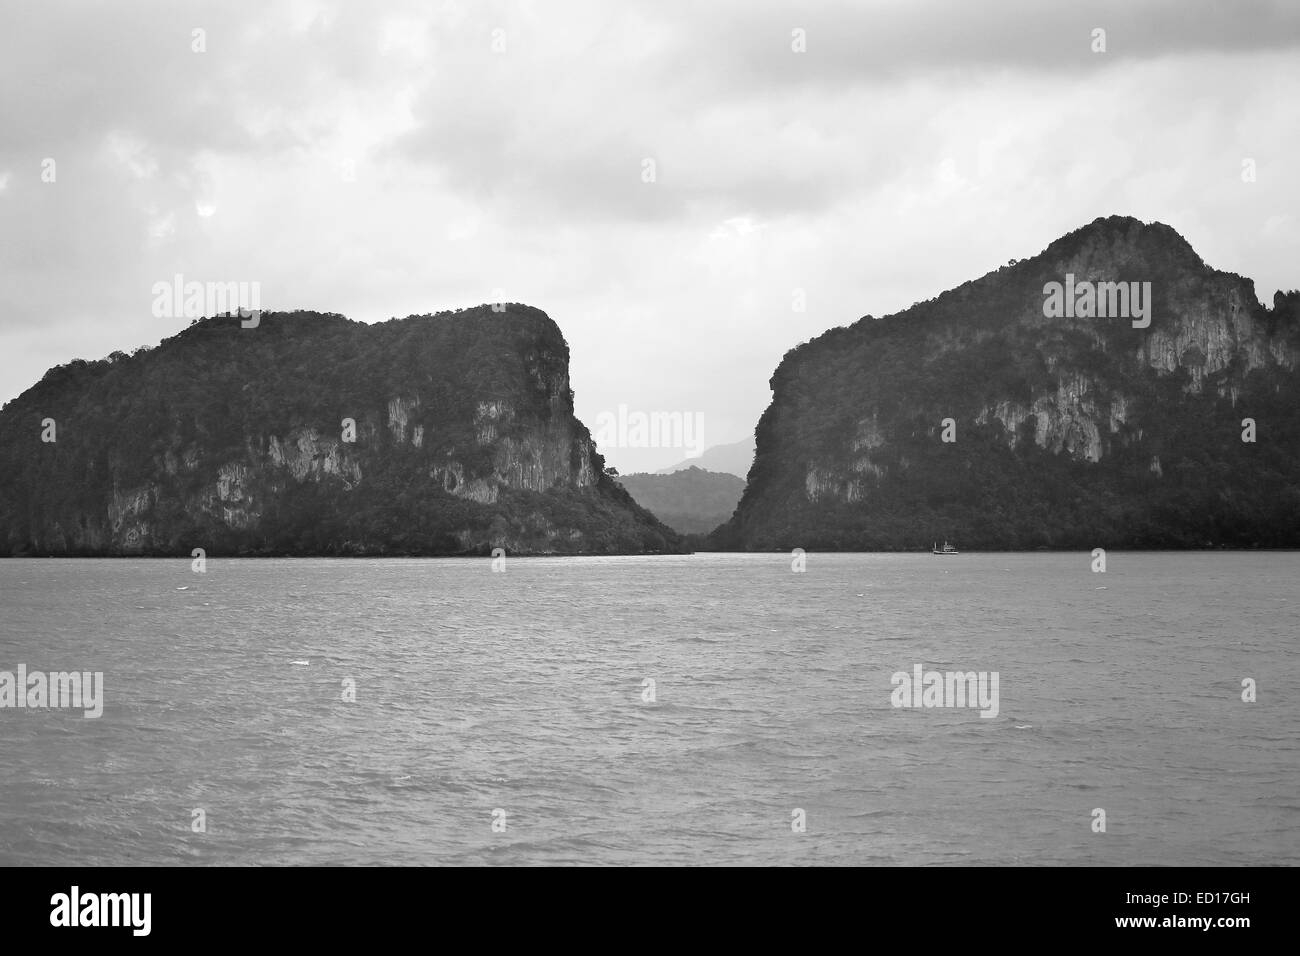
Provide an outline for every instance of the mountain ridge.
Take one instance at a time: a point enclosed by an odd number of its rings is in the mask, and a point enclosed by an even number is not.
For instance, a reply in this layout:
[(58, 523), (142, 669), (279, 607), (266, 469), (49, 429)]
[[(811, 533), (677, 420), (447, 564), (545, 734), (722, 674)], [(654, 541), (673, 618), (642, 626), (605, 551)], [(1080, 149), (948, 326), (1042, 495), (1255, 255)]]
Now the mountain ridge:
[(681, 550), (680, 538), (637, 504), (607, 475), (587, 428), (574, 416), (567, 344), (557, 325), (542, 311), (513, 303), (364, 324), (330, 312), (264, 312), (254, 329), (230, 315), (204, 319), (150, 349), (58, 366), (0, 411), (0, 554), (179, 555), (201, 546), (209, 554), (387, 555), (391, 554), (606, 553)]
[(735, 442), (709, 446), (697, 457), (684, 459), (667, 468), (657, 470), (653, 474), (666, 475), (693, 468), (699, 468), (703, 470), (734, 475), (742, 479), (746, 478), (754, 456), (754, 440), (752, 435), (748, 438)]
[[(965, 548), (1279, 546), (1300, 545), (1300, 492), (1293, 477), (1300, 469), (1300, 418), (1291, 410), (1297, 403), (1296, 359), (1300, 352), (1300, 293), (1277, 293), (1272, 309), (1259, 303), (1251, 279), (1211, 269), (1171, 226), (1106, 216), (1060, 237), (1035, 256), (1017, 260), (883, 319), (866, 316), (849, 326), (833, 329), (788, 351), (769, 381), (774, 395), (757, 428), (757, 456), (736, 514), (709, 542), (717, 548), (913, 549), (947, 537)], [(1047, 285), (1070, 276), (1089, 282), (1151, 282), (1153, 320), (1145, 330), (1123, 316), (1049, 318), (1044, 303)], [(1243, 443), (1244, 419), (1254, 417), (1260, 429), (1256, 440)]]
[(745, 486), (744, 479), (731, 473), (712, 471), (693, 466), (668, 473), (636, 473), (618, 476), (617, 480), (637, 502), (678, 533), (696, 535), (708, 533), (727, 520), (733, 513)]

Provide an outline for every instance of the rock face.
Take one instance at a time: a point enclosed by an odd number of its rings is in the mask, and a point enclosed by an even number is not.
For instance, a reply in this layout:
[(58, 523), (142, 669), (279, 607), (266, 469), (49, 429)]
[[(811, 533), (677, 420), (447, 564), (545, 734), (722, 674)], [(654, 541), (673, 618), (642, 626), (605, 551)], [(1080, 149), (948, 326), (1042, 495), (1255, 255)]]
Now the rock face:
[[(1250, 279), (1213, 270), (1169, 226), (1116, 217), (1100, 220), (1064, 237), (1033, 258), (1021, 260), (893, 316), (835, 329), (787, 353), (770, 382), (774, 396), (757, 429), (757, 457), (737, 514), (713, 536), (713, 546), (728, 548), (914, 549), (946, 538), (965, 548), (1300, 546), (1300, 293), (1277, 293), (1272, 309), (1260, 306)], [(1069, 276), (1076, 282), (1151, 282), (1149, 326), (1129, 314), (1048, 316), (1046, 287)]]
[(264, 313), (255, 328), (232, 316), (204, 319), (152, 350), (60, 366), (0, 412), (0, 546), (5, 554), (187, 554), (199, 546), (209, 554), (478, 554), (500, 546), (510, 553), (599, 553), (678, 550), (681, 541), (607, 477), (588, 431), (574, 416), (566, 343), (556, 324), (539, 310), (511, 304), (368, 325), (317, 313)]

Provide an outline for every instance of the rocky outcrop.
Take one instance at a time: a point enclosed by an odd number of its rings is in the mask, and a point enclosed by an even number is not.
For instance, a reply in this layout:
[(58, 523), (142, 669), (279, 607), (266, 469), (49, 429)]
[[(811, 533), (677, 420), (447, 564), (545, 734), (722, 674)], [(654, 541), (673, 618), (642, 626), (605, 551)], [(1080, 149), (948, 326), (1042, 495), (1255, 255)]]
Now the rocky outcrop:
[[(566, 342), (553, 322), (538, 310), (514, 305), (365, 325), (332, 315), (264, 313), (257, 329), (244, 329), (233, 316), (204, 320), (152, 350), (110, 361), (62, 365), (0, 412), (0, 543), (5, 554), (187, 554), (196, 546), (214, 554), (464, 554), (504, 547), (511, 553), (596, 553), (677, 550), (681, 541), (608, 478), (587, 429), (573, 415)], [(39, 423), (48, 417), (58, 421), (57, 441), (41, 443)]]
[[(896, 315), (833, 330), (787, 354), (771, 380), (773, 398), (757, 429), (757, 458), (736, 516), (713, 536), (714, 546), (732, 548), (920, 548), (945, 537), (968, 548), (1300, 545), (1300, 416), (1291, 410), (1299, 404), (1300, 295), (1279, 293), (1270, 309), (1259, 303), (1249, 279), (1211, 269), (1171, 227), (1116, 217), (1100, 220), (1056, 241), (1038, 256), (1018, 261)], [(1149, 284), (1149, 318), (1085, 308), (1056, 313), (1044, 305), (1052, 283), (1066, 284), (1103, 283)], [(1268, 422), (1255, 442), (1241, 440), (1246, 417)]]

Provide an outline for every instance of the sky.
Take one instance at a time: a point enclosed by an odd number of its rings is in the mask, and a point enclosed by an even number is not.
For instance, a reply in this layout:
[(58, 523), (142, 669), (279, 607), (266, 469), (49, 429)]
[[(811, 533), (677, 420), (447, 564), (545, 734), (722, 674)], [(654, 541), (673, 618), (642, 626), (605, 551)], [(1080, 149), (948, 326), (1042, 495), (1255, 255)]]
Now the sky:
[(578, 416), (588, 425), (677, 413), (694, 426), (645, 448), (635, 431), (605, 427), (601, 451), (622, 472), (665, 467), (704, 447), (745, 439), (770, 399), (768, 380), (786, 351), (830, 328), (897, 311), (1042, 248), (1101, 215), (1129, 215), (1174, 226), (1211, 266), (1251, 277), (1262, 300), (1300, 285), (1300, 54), (1300, 3), (1266, 0), (979, 1), (578, 0), (574, 2), (75, 2), (0, 4), (0, 402), (17, 397), (51, 366), (156, 344), (189, 324), (187, 316), (155, 316), (156, 282), (258, 282), (262, 309), (318, 309), (369, 322), (502, 300), (544, 309), (567, 337)]

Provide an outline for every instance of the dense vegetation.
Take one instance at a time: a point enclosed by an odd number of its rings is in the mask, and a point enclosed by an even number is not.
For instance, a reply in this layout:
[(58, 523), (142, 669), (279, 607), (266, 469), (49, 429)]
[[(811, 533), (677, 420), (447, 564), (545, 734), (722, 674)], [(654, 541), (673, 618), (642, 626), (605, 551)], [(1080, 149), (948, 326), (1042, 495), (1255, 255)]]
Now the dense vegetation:
[[(710, 539), (710, 547), (747, 549), (910, 550), (948, 539), (966, 549), (1300, 547), (1300, 378), (1294, 368), (1300, 349), (1300, 293), (1277, 294), (1271, 309), (1259, 306), (1250, 281), (1209, 269), (1171, 228), (1109, 218), (1071, 234), (1035, 258), (1015, 263), (896, 315), (835, 329), (787, 353), (771, 381), (773, 400), (757, 427), (758, 455), (736, 517)], [(1044, 319), (1042, 289), (1073, 261), (1113, 280), (1151, 281), (1155, 304), (1152, 328), (1136, 330), (1126, 318)], [(1174, 371), (1158, 370), (1140, 358), (1147, 336), (1162, 330), (1172, 336), (1196, 322), (1219, 322), (1241, 299), (1253, 326), (1250, 338), (1233, 343), (1232, 361), (1194, 386), (1193, 374), (1205, 369), (1205, 354), (1195, 345), (1181, 351)], [(1101, 438), (1100, 461), (1035, 441), (1037, 424), (1032, 414), (1011, 437), (997, 417), (980, 413), (1006, 402), (1027, 407), (1044, 400), (1055, 436), (1084, 442), (1089, 420)], [(809, 494), (809, 468), (815, 465), (831, 475), (830, 482), (859, 480), (855, 494)], [(1087, 390), (1088, 422), (1061, 383), (1082, 380)], [(864, 452), (854, 445), (867, 420), (878, 439)], [(941, 420), (956, 420), (957, 441), (941, 442)], [(1243, 418), (1257, 422), (1256, 442), (1242, 442)], [(1108, 414), (1116, 408), (1121, 422), (1113, 432)]]
[(630, 474), (617, 479), (639, 504), (655, 514), (660, 520), (678, 532), (699, 534), (712, 531), (731, 517), (745, 487), (745, 481), (737, 476), (691, 467), (668, 474)]
[[(59, 366), (0, 412), (0, 539), (3, 554), (185, 553), (202, 546), (211, 554), (478, 554), (500, 545), (512, 552), (614, 552), (676, 550), (681, 542), (605, 474), (585, 427), (573, 417), (566, 344), (556, 324), (538, 310), (512, 304), (499, 312), (487, 307), (366, 325), (332, 313), (264, 313), (257, 328), (243, 328), (235, 315), (200, 320), (154, 349)], [(496, 480), (513, 447), (546, 447), (554, 483), (531, 489)], [(483, 402), (503, 403), (513, 409), (484, 437), (479, 416)], [(496, 483), (500, 496), (490, 503), (465, 496), (463, 484), (478, 479)], [(299, 457), (299, 476), (272, 460), (273, 438)], [(221, 468), (239, 470), (236, 492), (218, 495)], [(356, 442), (340, 443), (344, 418), (356, 421)], [(392, 400), (406, 400), (404, 426), (393, 425)], [(55, 420), (57, 441), (41, 442), (44, 419)], [(306, 434), (304, 450), (291, 446), (292, 437)], [(461, 467), (461, 479), (447, 476), (452, 463)]]

